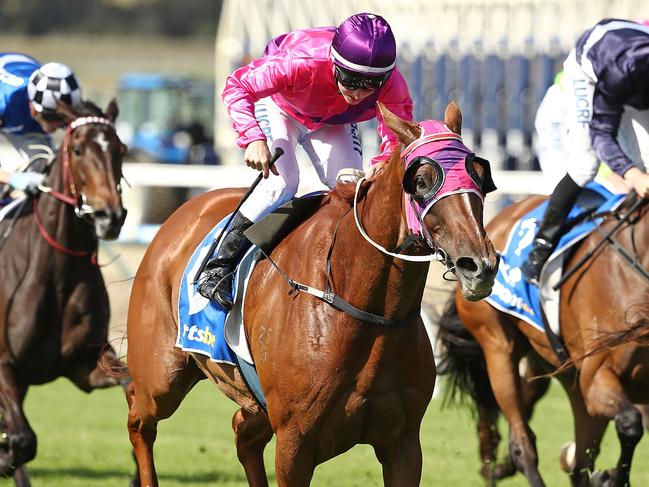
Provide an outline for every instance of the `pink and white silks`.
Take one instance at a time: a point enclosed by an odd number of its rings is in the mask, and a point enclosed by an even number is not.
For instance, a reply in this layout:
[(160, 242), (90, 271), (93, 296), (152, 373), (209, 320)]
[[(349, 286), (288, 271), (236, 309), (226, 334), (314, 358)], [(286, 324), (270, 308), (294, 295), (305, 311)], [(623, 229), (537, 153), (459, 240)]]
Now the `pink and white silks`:
[[(327, 125), (341, 125), (370, 120), (378, 116), (376, 102), (380, 101), (391, 111), (403, 119), (412, 120), (412, 102), (406, 82), (401, 73), (396, 68), (382, 87), (357, 105), (348, 105), (340, 93), (334, 77), (330, 50), (335, 28), (324, 27), (295, 31), (273, 39), (267, 48), (266, 55), (238, 69), (228, 77), (222, 95), (222, 100), (238, 135), (237, 142), (240, 147), (244, 148), (253, 141), (267, 139), (255, 116), (255, 103), (262, 98), (270, 97), (281, 110), (310, 131), (315, 131)], [(398, 146), (398, 140), (385, 124), (379, 115), (377, 128), (381, 139), (380, 154), (371, 160), (372, 164), (385, 160)]]

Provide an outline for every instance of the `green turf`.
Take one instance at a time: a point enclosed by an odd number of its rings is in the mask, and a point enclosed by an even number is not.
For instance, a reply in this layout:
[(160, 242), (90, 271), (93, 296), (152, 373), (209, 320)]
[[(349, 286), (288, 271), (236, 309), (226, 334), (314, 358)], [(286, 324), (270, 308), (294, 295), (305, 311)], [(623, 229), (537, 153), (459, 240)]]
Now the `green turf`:
[[(86, 396), (63, 379), (49, 385), (32, 388), (26, 402), (26, 412), (39, 438), (38, 456), (29, 466), (34, 487), (78, 486), (93, 487), (127, 486), (133, 467), (125, 425), (126, 405), (120, 389), (98, 391)], [(230, 421), (236, 407), (210, 384), (205, 381), (197, 386), (174, 416), (160, 425), (156, 449), (157, 468), (163, 486), (246, 486), (245, 478), (234, 451)], [(422, 441), (424, 452), (424, 468), (422, 486), (481, 486), (482, 482), (478, 476), (477, 443), (474, 423), (468, 410), (440, 410), (440, 400), (432, 402), (423, 424)], [(559, 387), (554, 386), (538, 408), (532, 427), (537, 433), (542, 473), (549, 487), (568, 485), (567, 477), (560, 471), (557, 458), (560, 445), (571, 438), (572, 423), (567, 404)], [(319, 467), (312, 482), (312, 486), (360, 487), (382, 485), (380, 469), (370, 447), (358, 446), (351, 451)], [(645, 439), (637, 450), (632, 480), (635, 486), (649, 485), (649, 466), (641, 460), (647, 457), (648, 447)], [(609, 428), (600, 463), (609, 466), (614, 463), (618, 450), (613, 428)], [(525, 486), (527, 482), (519, 475), (515, 479), (501, 483), (503, 487)], [(272, 445), (266, 452), (267, 467), (272, 473), (273, 453)], [(8, 480), (0, 480), (1, 485), (11, 485)], [(271, 486), (275, 478), (271, 472)]]

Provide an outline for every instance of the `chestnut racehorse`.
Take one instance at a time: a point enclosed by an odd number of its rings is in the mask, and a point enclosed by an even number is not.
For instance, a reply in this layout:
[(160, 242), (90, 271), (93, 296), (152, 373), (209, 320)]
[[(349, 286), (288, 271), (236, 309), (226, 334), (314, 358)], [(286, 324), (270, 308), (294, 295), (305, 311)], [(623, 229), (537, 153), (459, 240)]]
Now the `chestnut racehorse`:
[[(389, 486), (418, 486), (423, 462), (418, 429), (431, 397), (435, 380), (435, 367), (429, 340), (419, 315), (428, 263), (404, 261), (387, 254), (364, 239), (358, 227), (382, 247), (395, 248), (407, 235), (402, 184), (421, 196), (432, 193), (439, 176), (433, 162), (413, 164), (404, 181), (404, 164), (397, 150), (376, 174), (357, 185), (358, 201), (354, 202), (354, 185), (339, 185), (324, 198), (318, 210), (289, 234), (269, 255), (294, 280), (322, 289), (327, 281), (326, 262), (330, 254), (330, 276), (336, 293), (357, 308), (391, 320), (401, 321), (404, 326), (390, 327), (369, 323), (337, 310), (308, 293), (289, 294), (290, 286), (267, 260), (261, 261), (251, 275), (244, 306), (245, 328), (267, 403), (267, 414), (258, 406), (235, 368), (174, 347), (178, 327), (176, 310), (181, 277), (192, 252), (216, 223), (235, 208), (243, 190), (221, 190), (202, 195), (184, 205), (166, 221), (147, 250), (134, 281), (128, 316), (128, 366), (133, 379), (127, 395), (129, 406), (128, 428), (139, 469), (139, 484), (149, 486), (158, 485), (152, 452), (159, 421), (171, 415), (195, 383), (206, 376), (241, 407), (232, 420), (238, 456), (251, 487), (268, 486), (262, 452), (274, 433), (276, 437), (275, 472), (279, 487), (303, 487), (309, 485), (316, 466), (360, 443), (371, 444), (383, 468), (384, 483)], [(490, 293), (499, 259), (482, 227), (482, 195), (475, 192), (457, 192), (442, 198), (421, 218), (434, 244), (458, 277), (468, 299), (481, 299)], [(401, 120), (379, 105), (384, 120), (404, 145), (416, 142), (422, 132), (419, 124)], [(445, 113), (446, 135), (456, 139), (461, 127), (461, 112), (451, 103)], [(490, 178), (486, 162), (466, 158), (481, 184)], [(359, 211), (357, 227), (354, 208)]]
[[(593, 256), (566, 281), (561, 288), (560, 317), (563, 339), (573, 367), (565, 368), (557, 376), (569, 396), (575, 422), (575, 454), (570, 475), (572, 485), (627, 485), (634, 450), (643, 433), (642, 416), (633, 403), (644, 404), (649, 403), (649, 351), (635, 339), (627, 339), (630, 331), (645, 328), (648, 316), (646, 302), (649, 295), (649, 256), (642, 247), (649, 237), (649, 218), (646, 203), (631, 213), (630, 199), (616, 212), (611, 214), (603, 221), (600, 232), (593, 232), (567, 259), (565, 266), (567, 270), (593, 250)], [(552, 370), (562, 366), (543, 332), (485, 303), (469, 303), (459, 299), (456, 291), (455, 303), (460, 320), (482, 348), (493, 393), (510, 426), (510, 452), (517, 468), (524, 473), (532, 486), (544, 485), (538, 469), (534, 435), (530, 429), (518, 368), (519, 360), (529, 352), (539, 357)], [(486, 227), (497, 249), (503, 248), (510, 230), (516, 221), (541, 202), (540, 197), (532, 197), (505, 209)], [(589, 479), (608, 420), (614, 420), (621, 447), (620, 457), (616, 468), (598, 473)], [(598, 246), (603, 235), (619, 224), (610, 239), (611, 245)], [(629, 218), (620, 224), (620, 216), (630, 212)]]
[(0, 234), (7, 236), (0, 251), (0, 311), (0, 403), (3, 438), (0, 448), (0, 475), (14, 475), (18, 485), (29, 485), (23, 464), (34, 458), (36, 451), (36, 437), (23, 412), (23, 401), (30, 385), (47, 383), (61, 376), (67, 377), (86, 393), (95, 388), (115, 385), (119, 382), (97, 367), (98, 358), (114, 353), (108, 346), (109, 302), (103, 279), (95, 258), (99, 239), (114, 239), (119, 235), (126, 213), (122, 205), (119, 185), (122, 174), (122, 159), (125, 149), (112, 126), (118, 110), (113, 100), (105, 113), (88, 101), (74, 109), (63, 106), (59, 109), (68, 126), (59, 154), (46, 168), (48, 174), (38, 193), (28, 198), (0, 223)]

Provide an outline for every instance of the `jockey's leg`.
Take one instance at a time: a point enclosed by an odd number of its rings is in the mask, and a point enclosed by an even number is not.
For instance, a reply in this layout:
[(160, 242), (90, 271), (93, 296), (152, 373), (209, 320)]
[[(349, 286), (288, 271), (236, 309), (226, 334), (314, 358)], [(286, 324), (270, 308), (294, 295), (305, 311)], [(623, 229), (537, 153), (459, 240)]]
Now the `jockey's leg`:
[(577, 62), (573, 50), (564, 63), (563, 91), (568, 137), (568, 160), (564, 162), (568, 168), (568, 173), (559, 183), (550, 197), (546, 211), (540, 224), (531, 252), (522, 267), (522, 273), (527, 281), (538, 285), (541, 271), (559, 239), (562, 226), (582, 187), (595, 177), (599, 163), (590, 141), (589, 125), (592, 117), (592, 103), (594, 92), (594, 85)]
[(232, 287), (235, 268), (251, 244), (243, 233), (246, 229), (269, 213), (295, 196), (299, 182), (299, 171), (295, 152), (295, 148), (301, 132), (306, 132), (305, 128), (287, 115), (269, 99), (263, 99), (258, 102), (255, 109), (256, 117), (265, 133), (271, 152), (278, 148), (284, 149), (284, 153), (275, 164), (280, 176), (270, 175), (268, 179), (263, 179), (244, 203), (238, 213), (233, 219), (223, 238), (216, 254), (210, 258), (201, 277), (198, 290), (201, 295), (213, 300), (226, 310), (230, 310), (233, 306)]
[(528, 282), (538, 285), (541, 272), (543, 266), (550, 256), (561, 235), (561, 229), (569, 212), (577, 198), (581, 189), (568, 173), (559, 183), (551, 195), (546, 209), (534, 240), (533, 246), (526, 260), (522, 266), (523, 275)]
[(301, 144), (311, 160), (322, 183), (330, 188), (334, 187), (337, 181), (337, 176), (341, 169), (350, 169), (358, 171), (363, 170), (362, 150), (356, 123), (345, 125), (331, 125), (323, 127), (311, 133)]

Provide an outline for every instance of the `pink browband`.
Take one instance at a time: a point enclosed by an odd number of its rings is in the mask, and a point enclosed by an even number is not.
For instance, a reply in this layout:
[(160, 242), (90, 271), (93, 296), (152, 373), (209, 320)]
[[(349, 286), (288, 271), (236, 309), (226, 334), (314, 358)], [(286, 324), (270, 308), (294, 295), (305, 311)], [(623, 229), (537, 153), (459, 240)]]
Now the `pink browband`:
[(452, 132), (448, 132), (444, 133), (440, 133), (427, 135), (423, 135), (408, 145), (402, 153), (402, 157), (406, 160), (407, 167), (412, 157), (408, 157), (415, 150), (425, 145), (436, 142), (447, 140), (455, 140), (463, 143), (462, 137), (459, 135)]

